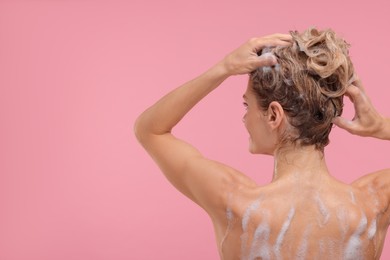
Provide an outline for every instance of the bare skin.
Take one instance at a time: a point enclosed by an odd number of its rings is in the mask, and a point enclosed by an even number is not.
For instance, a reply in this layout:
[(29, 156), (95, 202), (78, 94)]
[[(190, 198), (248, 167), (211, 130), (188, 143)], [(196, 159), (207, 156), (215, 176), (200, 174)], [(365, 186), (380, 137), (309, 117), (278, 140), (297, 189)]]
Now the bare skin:
[[(198, 102), (230, 76), (249, 73), (258, 67), (272, 65), (276, 61), (271, 57), (258, 57), (256, 53), (266, 46), (287, 45), (291, 44), (291, 35), (278, 34), (260, 38), (253, 38), (228, 55), (223, 60), (195, 79), (172, 91), (139, 116), (135, 125), (135, 132), (138, 139), (158, 165), (169, 181), (180, 191), (204, 209), (213, 221), (217, 242), (221, 259), (379, 259), (390, 218), (388, 209), (390, 198), (390, 170), (385, 170), (364, 176), (350, 185), (344, 184), (330, 175), (326, 165), (323, 153), (310, 146), (276, 146), (282, 132), (289, 127), (285, 114), (279, 103), (272, 102), (266, 112), (258, 108), (255, 96), (250, 90), (250, 82), (244, 96), (247, 107), (244, 121), (250, 137), (249, 152), (254, 153), (269, 154), (274, 156), (275, 166), (272, 183), (261, 187), (241, 172), (223, 164), (207, 159), (191, 145), (173, 136), (170, 131), (185, 115)], [(355, 105), (357, 116), (350, 122), (341, 118), (334, 119), (336, 124), (356, 134), (390, 139), (388, 120), (378, 114), (367, 99), (359, 99), (356, 95), (366, 96), (359, 87), (358, 91), (350, 90), (348, 94)], [(370, 124), (370, 130), (364, 125), (371, 120), (375, 122), (376, 128)], [(369, 108), (370, 113), (365, 118), (362, 107)]]
[(355, 135), (373, 137), (385, 140), (390, 140), (390, 119), (383, 116), (376, 111), (367, 95), (363, 86), (360, 80), (356, 79), (353, 83), (348, 89), (346, 94), (354, 104), (355, 112), (355, 116), (351, 121), (341, 117), (338, 117), (334, 119), (333, 123), (342, 128)]

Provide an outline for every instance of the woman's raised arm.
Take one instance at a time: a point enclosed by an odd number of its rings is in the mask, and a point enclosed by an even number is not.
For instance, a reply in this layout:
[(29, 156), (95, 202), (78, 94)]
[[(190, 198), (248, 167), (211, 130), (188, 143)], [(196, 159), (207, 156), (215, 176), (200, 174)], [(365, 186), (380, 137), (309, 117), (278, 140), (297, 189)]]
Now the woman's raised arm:
[(228, 55), (221, 61), (201, 75), (170, 92), (140, 115), (136, 121), (134, 128), (137, 139), (158, 165), (169, 181), (180, 191), (208, 211), (222, 202), (219, 196), (224, 189), (233, 182), (238, 183), (252, 183), (249, 179), (237, 171), (219, 163), (204, 158), (193, 146), (178, 139), (171, 134), (172, 129), (199, 101), (222, 83), (228, 76), (248, 73), (259, 67), (272, 65), (277, 61), (271, 56), (258, 57), (257, 52), (266, 46), (287, 45), (291, 44), (291, 35), (277, 34), (260, 38), (253, 38)]

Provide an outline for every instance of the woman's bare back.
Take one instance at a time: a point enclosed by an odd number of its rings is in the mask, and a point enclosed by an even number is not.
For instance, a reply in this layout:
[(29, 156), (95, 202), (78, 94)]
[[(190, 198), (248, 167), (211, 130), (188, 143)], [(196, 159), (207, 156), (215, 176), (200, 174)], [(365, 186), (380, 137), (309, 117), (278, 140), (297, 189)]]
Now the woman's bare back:
[(230, 195), (226, 212), (226, 221), (222, 220), (226, 228), (217, 228), (217, 238), (219, 242), (222, 259), (354, 259), (379, 259), (388, 225), (387, 221), (388, 217), (384, 213), (387, 202), (376, 191), (372, 185), (365, 182), (357, 182), (352, 185), (347, 185), (331, 178), (321, 183), (291, 185), (287, 183), (273, 183), (264, 187), (247, 189), (242, 189)]

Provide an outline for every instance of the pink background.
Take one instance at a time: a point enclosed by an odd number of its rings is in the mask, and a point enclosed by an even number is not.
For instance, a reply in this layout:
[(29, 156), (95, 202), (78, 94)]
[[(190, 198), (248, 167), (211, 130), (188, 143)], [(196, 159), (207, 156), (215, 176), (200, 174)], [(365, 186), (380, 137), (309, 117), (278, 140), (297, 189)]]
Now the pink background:
[[(132, 132), (133, 123), (137, 115), (168, 91), (201, 73), (250, 37), (316, 26), (321, 29), (331, 27), (351, 43), (351, 55), (356, 68), (378, 110), (390, 117), (388, 69), (390, 39), (388, 32), (390, 21), (388, 1), (287, 1), (205, 1), (87, 1), (10, 1), (0, 0), (0, 260), (37, 259), (41, 260), (84, 259), (218, 259), (211, 222), (203, 211), (171, 187), (148, 156), (137, 143)], [(250, 155), (247, 151), (247, 135), (240, 120), (244, 112), (241, 97), (245, 89), (247, 76), (230, 78), (190, 113), (177, 128), (176, 133), (193, 144), (209, 157), (229, 164), (245, 172), (261, 184), (270, 181), (273, 164), (272, 157)], [(344, 181), (349, 182), (371, 171), (389, 167), (389, 142), (352, 136), (338, 129), (334, 129), (327, 152), (327, 160), (332, 173)], [(382, 259), (390, 259), (390, 243), (388, 240), (383, 251)], [(351, 117), (353, 113), (350, 105), (346, 105), (346, 115)]]

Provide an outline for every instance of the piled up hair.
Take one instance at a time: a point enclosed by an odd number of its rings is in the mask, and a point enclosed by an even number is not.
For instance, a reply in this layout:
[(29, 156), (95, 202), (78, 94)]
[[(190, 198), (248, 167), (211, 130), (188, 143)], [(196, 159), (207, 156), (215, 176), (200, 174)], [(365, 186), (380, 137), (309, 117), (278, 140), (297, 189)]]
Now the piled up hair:
[(348, 53), (349, 44), (342, 39), (336, 36), (332, 30), (319, 31), (313, 27), (300, 34), (296, 31), (290, 32), (294, 41), (293, 46), (269, 48), (263, 49), (262, 53), (271, 52), (276, 56), (278, 64), (270, 68), (260, 68), (254, 71), (250, 75), (253, 90), (257, 95), (260, 107), (265, 110), (273, 100), (280, 103), (288, 117), (289, 123), (297, 130), (295, 135), (286, 133), (283, 141), (298, 142), (302, 145), (313, 145), (321, 151), (329, 142), (329, 136), (332, 126), (332, 118), (341, 115), (343, 107), (343, 96), (354, 74), (354, 69)]

